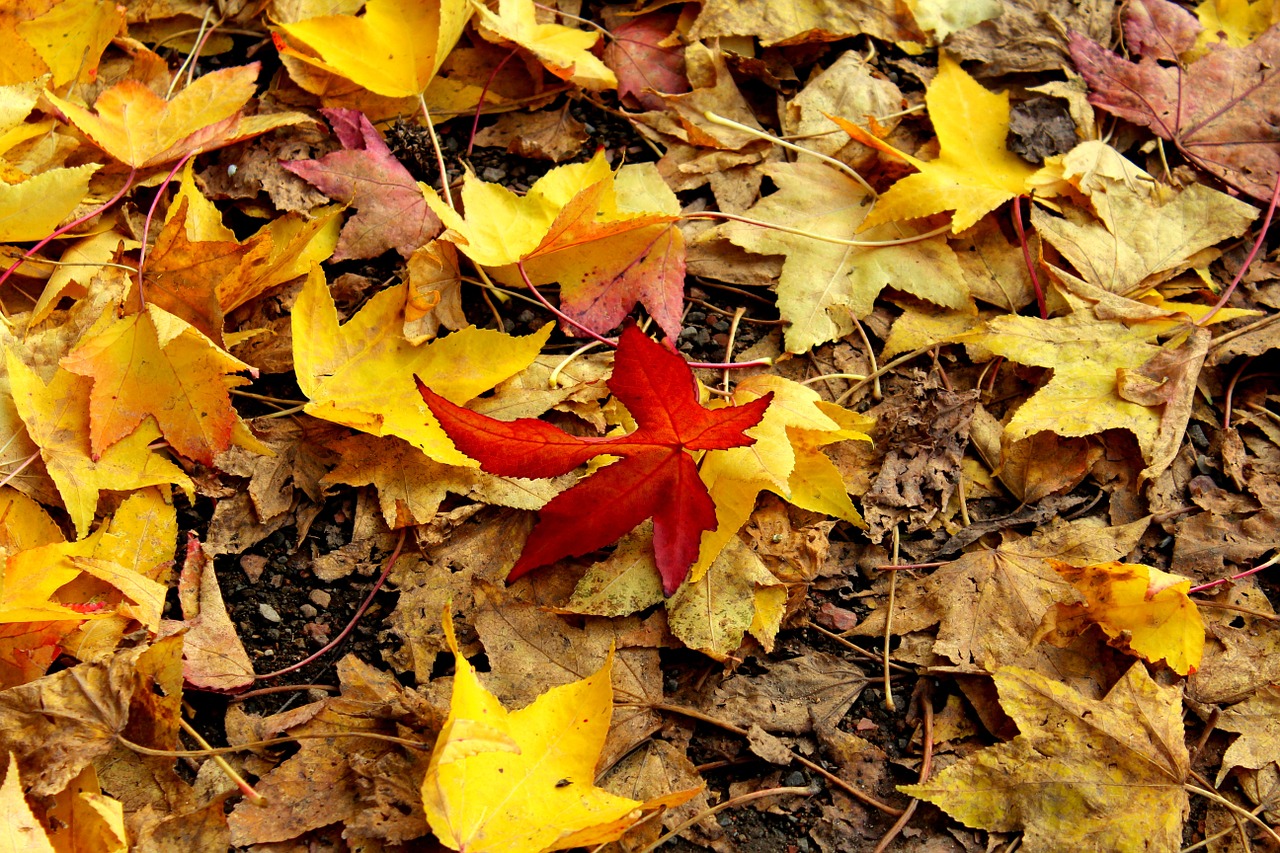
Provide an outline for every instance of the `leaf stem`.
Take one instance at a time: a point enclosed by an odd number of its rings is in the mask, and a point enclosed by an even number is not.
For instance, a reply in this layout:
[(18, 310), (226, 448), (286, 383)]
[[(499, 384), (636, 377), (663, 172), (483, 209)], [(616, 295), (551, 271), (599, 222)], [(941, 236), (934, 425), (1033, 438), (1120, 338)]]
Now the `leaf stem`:
[[(263, 806), (267, 804), (266, 798), (261, 795), (220, 755), (212, 755), (212, 759), (224, 773), (241, 791), (254, 806)], [(210, 745), (184, 718), (179, 718), (178, 722), (183, 731), (193, 738), (202, 749), (211, 749)]]
[(136, 167), (132, 167), (120, 190), (110, 199), (101, 205), (73, 221), (60, 227), (28, 249), (0, 275), (0, 285), (4, 284), (13, 273), (25, 261), (51, 241), (88, 221), (108, 209), (121, 199), (132, 187), (137, 171)]
[(1189, 792), (1209, 799), (1256, 825), (1269, 835), (1274, 842), (1280, 843), (1280, 836), (1274, 829), (1251, 812), (1239, 806), (1215, 792), (1192, 785), (1184, 783), (1183, 788)]
[(1261, 564), (1248, 570), (1233, 575), (1226, 578), (1222, 578), (1193, 587), (1188, 590), (1188, 594), (1201, 592), (1218, 586), (1250, 576), (1280, 563), (1280, 551), (1272, 558)]
[(705, 111), (703, 115), (705, 119), (715, 124), (732, 128), (771, 142), (800, 154), (812, 156), (844, 172), (860, 185), (875, 199), (880, 196), (874, 189), (855, 169), (834, 158), (789, 142), (762, 130), (756, 129), (710, 111)]
[(154, 215), (165, 189), (180, 169), (199, 152), (199, 148), (189, 152), (175, 164), (157, 189), (145, 219), (140, 241), (141, 245), (137, 270), (137, 286), (141, 310), (145, 312), (146, 308), (143, 279), (147, 254), (150, 228)]
[(487, 94), (497, 75), (509, 60), (516, 55), (517, 51), (514, 47), (495, 67), (486, 80), (478, 99), (474, 115), (473, 122), (465, 154), (467, 158), (471, 158), (479, 123)]
[(522, 279), (529, 290), (548, 311), (565, 323), (579, 330), (583, 336), (587, 337), (616, 349), (617, 342), (602, 336), (578, 322), (550, 303), (537, 289), (529, 277), (522, 261), (517, 261), (516, 266)]
[(673, 828), (642, 849), (637, 853), (651, 853), (686, 829), (705, 818), (712, 816), (728, 808), (739, 806), (764, 797), (785, 795), (811, 796), (819, 792), (816, 787), (802, 786), (788, 786), (758, 790), (736, 796), (695, 814)]
[(1014, 227), (1018, 237), (1025, 264), (1032, 282), (1040, 317), (1043, 321), (1048, 319), (1046, 300), (1030, 251), (1022, 220), (1022, 208), (1021, 201), (1024, 196), (1014, 195), (1012, 209), (1012, 218)]
[(440, 175), (442, 195), (450, 208), (457, 209), (452, 193), (450, 184), (451, 182), (444, 159), (443, 153), (425, 98), (424, 93), (420, 92), (418, 98), (425, 123), (435, 154)]
[(343, 731), (302, 732), (285, 736), (249, 742), (240, 745), (196, 750), (165, 750), (149, 747), (133, 742), (118, 734), (115, 739), (129, 750), (143, 755), (172, 758), (201, 758), (231, 754), (310, 739), (364, 738), (393, 743), (415, 749), (426, 751), (431, 750), (432, 744), (380, 733), (350, 729)]
[(1203, 327), (1224, 307), (1256, 257), (1265, 239), (1275, 213), (1280, 197), (1280, 172), (1277, 172), (1275, 186), (1263, 222), (1253, 246), (1238, 272), (1213, 308), (1199, 320), (1196, 325)]
[(681, 214), (681, 219), (724, 219), (800, 236), (831, 244), (859, 248), (880, 248), (907, 245), (923, 241), (950, 231), (950, 224), (941, 226), (926, 232), (898, 239), (877, 241), (846, 239), (795, 228), (739, 215), (717, 211), (702, 211)]
[(265, 680), (293, 672), (316, 660), (336, 647), (351, 633), (373, 601), (377, 593), (381, 590), (400, 555), (405, 541), (405, 531), (402, 527), (395, 547), (383, 571), (354, 615), (339, 635), (313, 654), (296, 663), (277, 671), (253, 677), (255, 681)]

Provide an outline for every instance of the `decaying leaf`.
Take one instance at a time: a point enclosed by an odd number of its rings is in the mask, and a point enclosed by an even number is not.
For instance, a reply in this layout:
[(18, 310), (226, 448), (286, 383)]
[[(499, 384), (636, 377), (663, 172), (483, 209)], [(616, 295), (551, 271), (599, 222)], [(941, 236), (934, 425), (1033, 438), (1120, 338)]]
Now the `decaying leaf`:
[(1157, 685), (1138, 663), (1100, 700), (1091, 700), (1039, 673), (1014, 667), (999, 669), (994, 676), (1002, 707), (1018, 726), (1019, 735), (1013, 741), (984, 749), (939, 773), (927, 783), (899, 786), (906, 794), (931, 802), (969, 826), (1004, 832), (1022, 831), (1028, 853), (1066, 849), (1127, 850), (1176, 849), (1181, 843), (1183, 822), (1190, 806), (1183, 784), (1191, 769), (1183, 734), (1181, 687)]

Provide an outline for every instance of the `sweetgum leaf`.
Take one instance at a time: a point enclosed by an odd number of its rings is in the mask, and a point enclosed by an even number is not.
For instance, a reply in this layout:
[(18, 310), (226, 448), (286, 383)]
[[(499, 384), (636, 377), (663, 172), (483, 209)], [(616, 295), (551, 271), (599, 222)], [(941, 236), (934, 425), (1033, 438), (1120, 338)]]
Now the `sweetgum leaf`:
[(1280, 29), (1273, 27), (1247, 47), (1218, 46), (1188, 65), (1160, 63), (1188, 46), (1197, 24), (1168, 0), (1144, 0), (1129, 7), (1124, 27), (1131, 51), (1142, 55), (1141, 61), (1131, 62), (1076, 32), (1070, 35), (1069, 46), (1075, 65), (1090, 87), (1090, 103), (1130, 122), (1146, 127), (1162, 138), (1173, 142), (1189, 160), (1232, 186), (1258, 199), (1269, 199), (1280, 168), (1280, 145), (1273, 130), (1280, 121), (1280, 72), (1273, 61), (1280, 44)]
[(423, 399), (460, 451), (476, 459), (487, 473), (515, 477), (548, 477), (566, 473), (592, 458), (605, 454), (622, 457), (549, 501), (507, 580), (565, 557), (582, 555), (612, 543), (649, 517), (654, 519), (654, 551), (665, 594), (670, 596), (684, 580), (697, 555), (702, 532), (716, 528), (715, 506), (688, 451), (726, 449), (755, 443), (744, 431), (759, 423), (773, 396), (769, 393), (745, 405), (713, 411), (700, 406), (692, 373), (682, 358), (654, 342), (633, 326), (624, 330), (620, 340), (614, 373), (607, 383), (615, 398), (626, 406), (639, 427), (624, 437), (577, 438), (535, 418), (502, 422), (452, 404), (417, 381)]

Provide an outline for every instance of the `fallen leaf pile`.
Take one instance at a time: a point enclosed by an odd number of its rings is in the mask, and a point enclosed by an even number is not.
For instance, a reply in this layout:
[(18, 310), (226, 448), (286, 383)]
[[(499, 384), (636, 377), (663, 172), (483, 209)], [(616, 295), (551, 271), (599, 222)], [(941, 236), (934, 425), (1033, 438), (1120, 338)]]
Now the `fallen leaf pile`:
[(668, 844), (732, 850), (1246, 850), (1280, 843), (1280, 619), (1275, 610), (1280, 518), (1280, 267), (1271, 226), (1280, 186), (1280, 13), (1273, 2), (695, 0), (629, 5), (558, 0), (267, 0), (260, 2), (33, 0), (0, 14), (0, 445), (0, 847), (38, 851), (653, 850)]

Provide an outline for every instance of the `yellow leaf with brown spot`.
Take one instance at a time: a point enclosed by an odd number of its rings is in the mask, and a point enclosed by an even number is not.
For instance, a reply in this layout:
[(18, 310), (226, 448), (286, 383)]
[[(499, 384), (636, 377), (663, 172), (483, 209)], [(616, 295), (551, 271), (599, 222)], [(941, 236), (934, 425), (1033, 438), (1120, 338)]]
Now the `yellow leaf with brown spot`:
[(1205, 644), (1205, 626), (1198, 609), (1188, 596), (1192, 581), (1145, 565), (1110, 562), (1080, 567), (1049, 558), (1048, 563), (1081, 594), (1085, 601), (1058, 604), (1046, 614), (1039, 634), (1058, 644), (1065, 644), (1091, 624), (1097, 624), (1116, 647), (1128, 650), (1149, 661), (1165, 660), (1171, 669), (1184, 676), (1194, 672), (1200, 664)]

